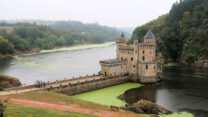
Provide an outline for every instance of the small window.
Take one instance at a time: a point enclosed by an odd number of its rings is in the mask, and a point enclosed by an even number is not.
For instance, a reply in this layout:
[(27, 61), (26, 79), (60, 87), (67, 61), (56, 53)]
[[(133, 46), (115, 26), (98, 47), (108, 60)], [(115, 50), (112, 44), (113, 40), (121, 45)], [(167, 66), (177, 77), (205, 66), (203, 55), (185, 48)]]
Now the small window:
[(132, 56), (131, 61), (133, 61), (133, 57)]
[(152, 52), (153, 51), (150, 51), (150, 55)]
[(155, 65), (154, 68), (155, 70)]
[(135, 65), (132, 66), (135, 68)]
[(143, 60), (145, 60), (145, 56), (143, 56)]
[(144, 49), (143, 51), (143, 55), (145, 53)]
[(148, 69), (148, 65), (146, 65), (146, 69)]
[(121, 60), (123, 60), (123, 57), (121, 57)]

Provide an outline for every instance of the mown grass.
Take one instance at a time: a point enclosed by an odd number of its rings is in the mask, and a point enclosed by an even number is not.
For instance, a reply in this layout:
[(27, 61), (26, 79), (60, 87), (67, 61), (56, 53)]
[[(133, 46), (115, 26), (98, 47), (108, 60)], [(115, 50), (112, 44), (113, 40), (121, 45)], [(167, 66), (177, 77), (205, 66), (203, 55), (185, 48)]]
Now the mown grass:
[(93, 91), (81, 94), (79, 94), (72, 97), (74, 97), (87, 101), (98, 103), (104, 105), (111, 106), (109, 105), (119, 106), (123, 106), (127, 103), (126, 102), (119, 99), (117, 97), (124, 93), (127, 90), (133, 88), (137, 88), (143, 85), (139, 84), (140, 83), (126, 83), (124, 84), (114, 86), (101, 89), (100, 89)]
[(168, 67), (176, 67), (180, 65), (177, 63), (168, 63), (163, 66)]
[(7, 106), (5, 113), (6, 117), (96, 117), (96, 116), (85, 114), (74, 112), (65, 111), (61, 111), (50, 109), (48, 109), (33, 107), (26, 106), (14, 104), (9, 103)]
[(27, 99), (25, 100), (29, 100), (38, 101), (49, 103), (57, 104), (68, 105), (72, 105), (70, 104), (76, 105), (80, 107), (86, 108), (97, 109), (101, 109), (105, 110), (109, 108), (106, 106), (102, 106), (102, 105), (90, 102), (83, 101), (79, 99), (73, 98), (73, 97), (62, 94), (52, 92), (44, 91), (34, 91), (32, 92), (25, 93), (13, 95), (8, 96), (8, 98)]
[[(85, 101), (75, 98), (71, 96), (63, 95), (65, 94), (60, 94), (52, 92), (44, 91), (35, 91), (31, 92), (25, 93), (20, 94), (10, 95), (6, 97), (11, 98), (21, 99), (37, 101), (49, 103), (55, 104), (59, 104), (69, 106), (76, 106), (82, 108), (92, 109), (96, 111), (104, 111), (117, 113), (131, 115), (135, 117), (141, 117), (141, 115), (133, 113), (133, 112), (126, 111), (122, 110), (118, 111), (114, 111), (107, 106), (91, 102)], [(78, 115), (77, 117), (79, 117)]]

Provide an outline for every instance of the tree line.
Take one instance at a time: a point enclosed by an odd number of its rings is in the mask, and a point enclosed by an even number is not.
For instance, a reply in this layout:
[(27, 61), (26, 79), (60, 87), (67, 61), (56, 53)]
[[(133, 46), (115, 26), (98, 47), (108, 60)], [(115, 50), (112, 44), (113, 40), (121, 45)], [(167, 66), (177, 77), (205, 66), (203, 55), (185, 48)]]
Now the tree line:
[(192, 63), (200, 59), (208, 59), (208, 1), (206, 0), (180, 0), (180, 2), (178, 2), (174, 3), (169, 13), (161, 16), (155, 20), (152, 21), (144, 25), (140, 26), (135, 29), (132, 37), (129, 43), (132, 43), (135, 35), (139, 37), (140, 41), (142, 41), (143, 37), (148, 30), (152, 30), (155, 34), (157, 38), (157, 42), (158, 46), (157, 50), (162, 52), (164, 57), (168, 58), (172, 58), (176, 60), (181, 59), (179, 60), (184, 60), (189, 63)]
[(30, 50), (34, 48), (46, 49), (50, 49), (54, 47), (63, 46), (68, 46), (76, 44), (93, 43), (102, 43), (108, 41), (113, 41), (120, 35), (120, 31), (118, 29), (109, 27), (101, 26), (97, 24), (92, 24), (85, 26), (85, 24), (74, 23), (64, 22), (57, 22), (52, 24), (48, 26), (42, 24), (30, 23), (8, 23), (2, 22), (4, 23), (0, 23), (0, 27), (13, 27), (13, 30), (14, 29), (12, 33), (8, 33), (5, 29), (0, 30), (0, 55), (8, 54), (12, 54), (16, 51), (25, 51)]

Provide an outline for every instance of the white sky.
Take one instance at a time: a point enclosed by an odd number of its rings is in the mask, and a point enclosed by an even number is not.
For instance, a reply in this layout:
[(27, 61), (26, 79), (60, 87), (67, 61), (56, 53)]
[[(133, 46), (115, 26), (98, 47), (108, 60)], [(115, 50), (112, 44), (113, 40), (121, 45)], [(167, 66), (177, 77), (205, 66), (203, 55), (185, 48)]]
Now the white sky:
[(163, 14), (167, 13), (171, 8), (173, 3), (178, 0), (0, 0), (0, 19), (14, 20), (15, 19), (31, 19), (54, 20), (68, 20), (81, 21), (85, 23), (97, 22), (102, 25), (114, 26), (119, 27), (135, 27), (143, 24), (154, 19)]

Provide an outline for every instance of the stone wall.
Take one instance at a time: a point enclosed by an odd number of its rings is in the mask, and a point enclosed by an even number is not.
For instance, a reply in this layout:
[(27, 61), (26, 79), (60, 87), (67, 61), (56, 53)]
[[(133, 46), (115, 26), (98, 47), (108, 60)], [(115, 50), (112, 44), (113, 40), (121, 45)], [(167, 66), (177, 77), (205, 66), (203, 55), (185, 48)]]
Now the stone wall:
[(73, 95), (87, 92), (103, 88), (116, 85), (129, 82), (129, 76), (121, 76), (119, 77), (110, 78), (98, 79), (100, 80), (86, 81), (81, 83), (71, 84), (62, 87), (62, 86), (55, 88), (49, 88), (46, 90), (53, 91), (59, 93), (70, 95)]

